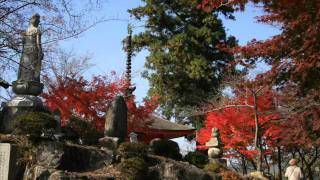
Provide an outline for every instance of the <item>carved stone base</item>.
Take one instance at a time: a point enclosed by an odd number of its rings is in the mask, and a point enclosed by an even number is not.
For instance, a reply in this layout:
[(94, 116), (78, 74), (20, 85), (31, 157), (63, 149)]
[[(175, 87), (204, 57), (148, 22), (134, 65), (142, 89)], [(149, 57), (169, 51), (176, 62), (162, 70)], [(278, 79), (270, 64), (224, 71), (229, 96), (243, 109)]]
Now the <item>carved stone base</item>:
[(18, 115), (32, 110), (35, 108), (44, 106), (43, 105), (42, 101), (39, 97), (31, 95), (17, 95), (8, 102), (6, 103), (3, 111), (4, 113), (4, 117), (1, 123), (1, 132), (4, 133), (9, 133), (13, 130), (13, 126), (14, 118)]
[(42, 100), (38, 97), (33, 95), (18, 95), (14, 97), (7, 103), (8, 108), (9, 107), (27, 108), (30, 107), (39, 107), (43, 106)]
[(21, 81), (17, 80), (19, 81), (13, 81), (12, 84), (13, 92), (19, 95), (34, 95), (36, 96), (41, 94), (43, 89), (43, 84), (39, 82), (35, 81)]

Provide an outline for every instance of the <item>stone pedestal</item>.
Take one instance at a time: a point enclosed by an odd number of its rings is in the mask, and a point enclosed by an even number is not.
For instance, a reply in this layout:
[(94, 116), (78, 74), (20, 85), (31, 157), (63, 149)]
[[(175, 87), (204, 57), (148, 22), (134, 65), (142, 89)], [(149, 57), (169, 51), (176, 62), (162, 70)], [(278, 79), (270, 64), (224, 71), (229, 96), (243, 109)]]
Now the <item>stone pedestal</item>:
[(16, 152), (16, 146), (8, 143), (0, 143), (0, 180), (8, 180), (15, 179), (15, 174)]
[(41, 94), (43, 89), (43, 84), (39, 82), (35, 81), (27, 81), (17, 80), (12, 82), (12, 88), (13, 92), (19, 95), (32, 95), (37, 96)]
[(12, 98), (9, 102), (6, 103), (4, 113), (5, 111), (4, 116), (1, 128), (1, 132), (8, 133), (10, 133), (12, 131), (14, 118), (18, 115), (24, 113), (24, 112), (28, 112), (34, 109), (35, 108), (44, 106), (43, 105), (42, 101), (39, 97), (32, 95), (16, 95), (16, 96)]

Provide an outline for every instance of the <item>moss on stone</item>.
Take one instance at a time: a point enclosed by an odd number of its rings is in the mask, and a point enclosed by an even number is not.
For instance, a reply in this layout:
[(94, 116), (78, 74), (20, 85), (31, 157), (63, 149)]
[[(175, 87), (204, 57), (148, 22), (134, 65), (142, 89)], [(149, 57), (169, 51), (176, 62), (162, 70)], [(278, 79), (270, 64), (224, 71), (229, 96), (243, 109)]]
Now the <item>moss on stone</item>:
[(121, 158), (126, 159), (130, 158), (137, 157), (144, 159), (146, 158), (147, 154), (147, 146), (145, 144), (141, 143), (136, 143), (124, 142), (126, 143), (122, 143), (117, 150), (117, 154), (121, 156)]
[(182, 156), (180, 153), (180, 151), (179, 147), (177, 143), (171, 140), (163, 139), (159, 140), (158, 140), (152, 143), (151, 148), (153, 153), (156, 155), (162, 156), (177, 160), (181, 160)]
[(200, 151), (196, 151), (194, 152), (190, 152), (185, 156), (183, 160), (189, 162), (189, 163), (194, 165), (200, 168), (204, 168), (204, 167), (208, 162), (208, 156), (203, 153), (199, 152)]
[(206, 164), (203, 169), (206, 171), (211, 172), (217, 173), (221, 171), (219, 170), (223, 167), (218, 163), (208, 163), (210, 164)]
[(141, 180), (145, 178), (148, 172), (148, 167), (144, 160), (142, 158), (138, 157), (131, 157), (133, 158), (125, 159), (118, 164), (118, 166), (121, 171), (122, 172), (126, 175), (126, 179), (129, 180)]
[(94, 124), (87, 120), (79, 117), (73, 116), (69, 119), (68, 125), (76, 134), (78, 137), (82, 139), (84, 144), (91, 145), (98, 144), (98, 139), (102, 137), (103, 137), (103, 132), (96, 129), (96, 128), (94, 125)]

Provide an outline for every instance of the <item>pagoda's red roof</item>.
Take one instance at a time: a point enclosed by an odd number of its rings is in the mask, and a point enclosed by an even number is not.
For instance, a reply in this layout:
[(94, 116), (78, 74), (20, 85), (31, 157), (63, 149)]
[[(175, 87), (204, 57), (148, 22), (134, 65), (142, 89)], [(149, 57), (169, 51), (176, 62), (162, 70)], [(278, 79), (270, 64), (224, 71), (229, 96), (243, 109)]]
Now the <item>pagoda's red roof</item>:
[(184, 136), (192, 134), (196, 129), (194, 128), (179, 124), (170, 121), (160, 117), (154, 114), (151, 114), (148, 119), (147, 121), (150, 122), (146, 127), (141, 130), (137, 132), (135, 132), (139, 134), (139, 139), (145, 142), (145, 143), (149, 143), (152, 139), (159, 138), (163, 138), (170, 139)]

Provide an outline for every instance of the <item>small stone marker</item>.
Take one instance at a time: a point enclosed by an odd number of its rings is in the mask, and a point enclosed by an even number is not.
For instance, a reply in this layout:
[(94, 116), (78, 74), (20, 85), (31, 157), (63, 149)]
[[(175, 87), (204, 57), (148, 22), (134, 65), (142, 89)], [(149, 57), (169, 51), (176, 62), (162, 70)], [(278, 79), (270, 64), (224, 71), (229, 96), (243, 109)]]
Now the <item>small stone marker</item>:
[(14, 178), (15, 172), (16, 154), (16, 146), (8, 143), (0, 143), (0, 180), (7, 180), (16, 179)]
[(130, 140), (130, 142), (133, 143), (137, 143), (138, 141), (138, 137), (137, 139), (138, 136), (139, 135), (134, 132), (132, 132), (129, 134)]

